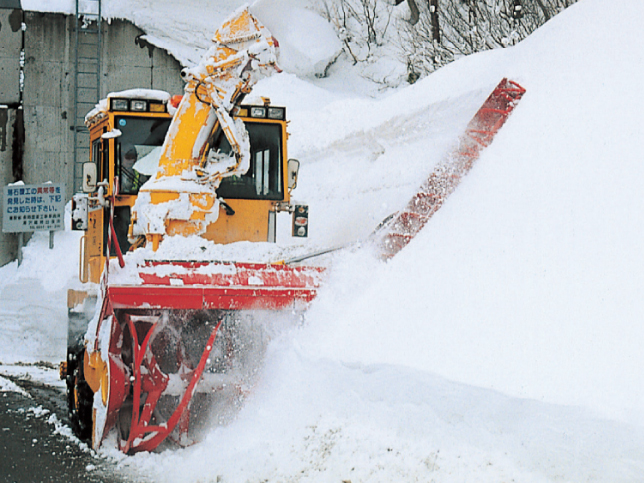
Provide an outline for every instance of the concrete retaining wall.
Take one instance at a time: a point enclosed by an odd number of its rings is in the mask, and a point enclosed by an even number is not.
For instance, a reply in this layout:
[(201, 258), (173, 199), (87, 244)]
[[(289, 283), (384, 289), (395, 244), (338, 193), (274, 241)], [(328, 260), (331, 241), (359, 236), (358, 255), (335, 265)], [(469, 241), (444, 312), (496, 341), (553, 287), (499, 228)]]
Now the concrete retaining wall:
[(19, 57), (22, 39), (21, 30), (20, 31), (22, 14), (20, 10), (15, 9), (0, 9), (0, 104), (18, 103), (19, 99)]
[[(27, 184), (45, 182), (66, 183), (68, 201), (74, 192), (74, 169), (80, 175), (83, 159), (79, 159), (75, 167), (73, 159), (74, 92), (75, 18), (69, 15), (32, 12), (24, 12), (25, 25), (24, 104), (25, 143), (22, 167), (23, 179)], [(165, 51), (149, 44), (140, 37), (145, 33), (128, 21), (115, 20), (102, 23), (101, 99), (111, 92), (134, 88), (149, 88), (165, 90), (173, 94), (183, 94), (183, 82), (180, 77), (181, 65)], [(22, 38), (19, 26), (23, 14), (20, 10), (0, 9), (0, 105), (19, 101), (19, 60)], [(4, 151), (0, 149), (0, 183), (4, 186), (12, 181), (11, 142), (8, 142)], [(0, 266), (15, 257), (15, 250), (10, 248), (15, 235), (0, 235)], [(79, 145), (89, 146), (88, 134), (80, 134)], [(3, 137), (2, 113), (0, 111), (0, 148)]]
[[(20, 53), (22, 41), (21, 29), (22, 13), (19, 9), (0, 9), (0, 188), (14, 181), (12, 170), (13, 164), (12, 154), (13, 128), (16, 117), (16, 111), (20, 96), (19, 82), (20, 64)], [(17, 257), (17, 235), (2, 233), (0, 228), (0, 267)], [(3, 209), (3, 198), (0, 191), (0, 214)]]
[[(13, 181), (12, 170), (11, 147), (11, 140), (13, 136), (13, 127), (16, 115), (16, 110), (3, 107), (0, 107), (0, 182), (3, 187)], [(17, 257), (17, 235), (10, 233), (2, 233), (0, 227), (0, 266), (1, 266), (13, 260)], [(0, 214), (4, 209), (4, 197), (0, 190)]]
[(61, 15), (26, 12), (25, 53), (24, 113), (25, 133), (25, 147), (23, 165), (24, 180), (26, 184), (42, 183), (48, 181), (56, 183), (65, 183), (67, 187), (73, 186), (73, 133), (68, 126), (71, 119), (69, 113), (73, 111), (74, 68), (73, 31), (68, 27), (73, 26), (73, 17)]

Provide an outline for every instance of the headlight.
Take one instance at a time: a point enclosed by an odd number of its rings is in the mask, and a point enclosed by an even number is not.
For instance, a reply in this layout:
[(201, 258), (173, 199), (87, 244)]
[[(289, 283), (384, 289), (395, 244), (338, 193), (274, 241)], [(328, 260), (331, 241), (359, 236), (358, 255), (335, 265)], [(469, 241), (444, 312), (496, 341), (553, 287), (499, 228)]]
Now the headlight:
[(265, 118), (266, 116), (266, 108), (262, 107), (251, 107), (251, 117), (260, 118)]
[(144, 112), (147, 111), (147, 102), (144, 100), (132, 100), (131, 102), (131, 106), (130, 106), (132, 111), (140, 112)]
[(283, 108), (273, 107), (269, 107), (268, 110), (268, 118), (273, 119), (279, 120), (283, 120), (284, 118), (284, 110)]
[(111, 99), (111, 107), (113, 111), (128, 111), (129, 109), (129, 104), (127, 99)]

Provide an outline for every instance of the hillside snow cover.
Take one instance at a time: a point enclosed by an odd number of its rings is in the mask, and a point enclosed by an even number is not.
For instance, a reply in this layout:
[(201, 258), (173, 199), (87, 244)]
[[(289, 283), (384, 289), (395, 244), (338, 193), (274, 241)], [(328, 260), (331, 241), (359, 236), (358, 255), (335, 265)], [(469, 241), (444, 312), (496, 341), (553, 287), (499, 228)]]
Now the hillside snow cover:
[[(603, 0), (580, 0), (516, 47), (465, 57), (412, 86), (385, 93), (377, 99), (357, 96), (334, 77), (315, 84), (287, 72), (261, 82), (254, 91), (288, 107), (291, 134), (288, 154), (303, 162), (296, 198), (309, 203), (311, 211), (311, 249), (364, 239), (380, 220), (403, 205), (436, 163), (445, 157), (470, 118), (502, 76), (511, 78), (528, 90), (515, 111), (465, 179), (415, 240), (389, 263), (378, 260), (369, 244), (325, 258), (330, 274), (302, 325), (281, 331), (268, 346), (261, 378), (233, 422), (210, 430), (204, 442), (183, 450), (123, 457), (108, 445), (103, 451), (136, 474), (157, 482), (250, 481), (413, 481), (632, 482), (644, 480), (644, 376), (642, 372), (644, 337), (644, 252), (640, 244), (644, 233), (644, 130), (640, 120), (644, 105), (644, 40), (638, 31), (644, 8), (640, 0), (625, 0), (612, 9)], [(62, 287), (73, 283), (77, 236), (57, 233), (58, 251), (47, 251), (46, 236), (35, 236), (25, 251), (25, 264), (0, 267), (0, 324), (30, 343), (22, 345), (0, 333), (0, 362), (64, 358), (62, 299)], [(34, 298), (56, 313), (33, 312)], [(285, 222), (277, 242), (289, 244)]]

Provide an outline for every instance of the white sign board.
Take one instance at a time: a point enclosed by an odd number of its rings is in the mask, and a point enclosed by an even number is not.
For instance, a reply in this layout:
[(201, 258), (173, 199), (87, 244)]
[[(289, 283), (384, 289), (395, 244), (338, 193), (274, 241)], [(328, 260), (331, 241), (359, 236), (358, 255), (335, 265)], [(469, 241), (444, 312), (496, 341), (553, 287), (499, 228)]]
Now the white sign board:
[(40, 230), (47, 231), (64, 230), (65, 192), (65, 184), (57, 184), (47, 183), (36, 185), (15, 185), (5, 186), (3, 190), (2, 231), (11, 233), (36, 231)]

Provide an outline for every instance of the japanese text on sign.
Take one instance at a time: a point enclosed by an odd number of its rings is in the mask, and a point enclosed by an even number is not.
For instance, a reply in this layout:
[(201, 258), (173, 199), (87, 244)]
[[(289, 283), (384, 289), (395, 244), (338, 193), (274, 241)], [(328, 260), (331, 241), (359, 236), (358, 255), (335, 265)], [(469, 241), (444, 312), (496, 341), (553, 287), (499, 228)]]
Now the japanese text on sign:
[(3, 232), (25, 232), (41, 230), (54, 231), (64, 229), (65, 189), (64, 184), (53, 184), (49, 183), (40, 185), (12, 185), (4, 187), (3, 200)]

